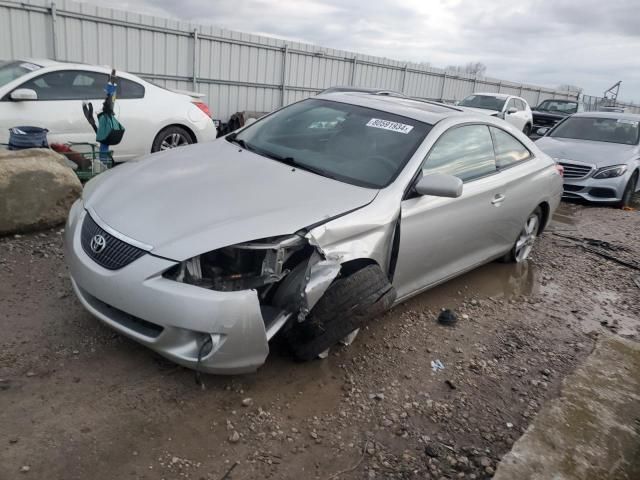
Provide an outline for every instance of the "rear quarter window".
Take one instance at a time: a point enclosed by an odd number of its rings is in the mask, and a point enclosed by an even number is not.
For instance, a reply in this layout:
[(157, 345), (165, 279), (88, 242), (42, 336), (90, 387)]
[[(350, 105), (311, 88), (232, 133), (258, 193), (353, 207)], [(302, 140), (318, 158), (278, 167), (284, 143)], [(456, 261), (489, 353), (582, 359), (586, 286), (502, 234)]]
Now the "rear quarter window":
[(144, 98), (145, 94), (145, 90), (144, 86), (136, 82), (126, 79), (122, 78), (118, 80), (117, 98), (122, 99), (135, 99)]

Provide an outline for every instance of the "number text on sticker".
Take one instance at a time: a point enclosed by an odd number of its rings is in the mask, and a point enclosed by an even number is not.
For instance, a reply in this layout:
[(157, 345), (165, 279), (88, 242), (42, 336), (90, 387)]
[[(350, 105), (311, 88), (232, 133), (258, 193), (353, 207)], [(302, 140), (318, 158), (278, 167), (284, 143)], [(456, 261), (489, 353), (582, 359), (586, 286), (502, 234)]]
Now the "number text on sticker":
[(395, 122), (380, 119), (372, 118), (365, 126), (383, 129), (393, 131), (398, 133), (407, 134), (413, 129), (413, 126)]

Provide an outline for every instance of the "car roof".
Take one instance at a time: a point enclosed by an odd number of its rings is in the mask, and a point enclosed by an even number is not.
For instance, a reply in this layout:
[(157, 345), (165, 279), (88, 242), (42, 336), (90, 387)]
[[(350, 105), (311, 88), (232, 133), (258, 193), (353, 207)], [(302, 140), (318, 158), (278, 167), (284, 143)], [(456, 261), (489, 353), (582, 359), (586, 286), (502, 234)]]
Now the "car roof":
[(395, 96), (402, 97), (407, 97), (403, 93), (392, 90), (386, 89), (367, 88), (363, 87), (341, 86), (336, 86), (325, 89), (320, 94), (325, 94), (339, 92), (359, 92), (372, 94), (385, 95)]
[(571, 116), (574, 117), (602, 118), (628, 120), (640, 122), (640, 114), (627, 113), (606, 111), (600, 111), (596, 112), (586, 112), (576, 113)]
[(64, 63), (53, 60), (38, 58), (30, 58), (17, 58), (12, 61), (27, 63), (31, 63), (38, 66), (43, 67), (47, 67), (60, 65)]
[(498, 98), (505, 99), (511, 97), (521, 98), (514, 95), (500, 93), (490, 92), (475, 92), (471, 95), (486, 96), (492, 96)]
[[(85, 69), (91, 71), (109, 74), (112, 70), (112, 67), (105, 65), (99, 65), (77, 62), (62, 62), (48, 59), (34, 58), (18, 58), (9, 61), (32, 63), (43, 68), (53, 68), (62, 69), (67, 68), (75, 70), (80, 70)], [(153, 85), (146, 80), (134, 74), (118, 70), (116, 73), (119, 78), (123, 78), (135, 81), (139, 83), (143, 83), (147, 86)], [(164, 89), (171, 91), (170, 89)]]
[(456, 115), (466, 115), (478, 118), (478, 114), (470, 114), (466, 111), (457, 107), (437, 102), (406, 97), (402, 97), (350, 91), (351, 92), (338, 92), (322, 93), (313, 98), (317, 98), (341, 102), (378, 110), (410, 118), (430, 124), (434, 124), (443, 119)]
[(577, 100), (573, 99), (563, 99), (547, 98), (549, 99), (545, 99), (540, 102), (541, 103), (548, 101), (560, 102), (569, 103), (579, 103)]

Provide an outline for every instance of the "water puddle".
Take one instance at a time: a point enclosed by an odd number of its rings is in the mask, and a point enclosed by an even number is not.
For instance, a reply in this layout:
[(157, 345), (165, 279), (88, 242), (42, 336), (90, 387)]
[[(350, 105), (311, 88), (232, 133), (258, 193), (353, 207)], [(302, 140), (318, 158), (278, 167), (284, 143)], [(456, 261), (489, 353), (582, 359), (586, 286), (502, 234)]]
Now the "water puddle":
[(445, 308), (455, 308), (475, 297), (480, 298), (490, 298), (509, 300), (521, 296), (527, 296), (541, 292), (542, 285), (538, 278), (535, 266), (531, 263), (517, 264), (503, 264), (494, 262), (473, 270), (459, 277), (453, 279), (424, 293), (409, 301), (410, 308), (430, 307), (436, 309)]

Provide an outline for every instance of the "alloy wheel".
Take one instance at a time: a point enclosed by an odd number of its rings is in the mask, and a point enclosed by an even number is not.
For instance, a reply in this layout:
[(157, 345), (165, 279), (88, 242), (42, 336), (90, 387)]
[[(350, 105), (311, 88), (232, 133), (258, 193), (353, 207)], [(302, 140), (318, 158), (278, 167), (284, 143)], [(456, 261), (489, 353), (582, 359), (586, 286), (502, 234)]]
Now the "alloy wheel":
[(537, 235), (539, 223), (539, 219), (538, 214), (534, 213), (529, 216), (526, 222), (515, 245), (515, 260), (519, 263), (527, 259), (531, 251)]
[(171, 133), (164, 138), (161, 143), (160, 150), (162, 151), (179, 147), (180, 146), (187, 145), (190, 143), (189, 140), (182, 135), (178, 133)]

